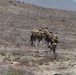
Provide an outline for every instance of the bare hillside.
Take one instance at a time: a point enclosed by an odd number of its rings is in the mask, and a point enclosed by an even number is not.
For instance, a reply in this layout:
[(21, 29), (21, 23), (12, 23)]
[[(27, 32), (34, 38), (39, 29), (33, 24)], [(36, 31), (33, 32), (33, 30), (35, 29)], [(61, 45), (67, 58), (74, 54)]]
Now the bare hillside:
[[(23, 1), (22, 3), (18, 1), (12, 0), (0, 0), (0, 68), (1, 66), (0, 73), (2, 75), (7, 75), (8, 72), (10, 74), (8, 75), (12, 75), (11, 72), (15, 73), (15, 75), (49, 75), (53, 75), (56, 73), (60, 73), (63, 75), (67, 75), (76, 73), (76, 12), (67, 11), (63, 10), (51, 9), (47, 9), (40, 7), (38, 7), (34, 5), (26, 4)], [(52, 57), (54, 56), (50, 53), (45, 51), (49, 49), (45, 47), (47, 46), (42, 43), (39, 47), (33, 47), (31, 46), (29, 41), (30, 37), (30, 32), (33, 28), (37, 28), (40, 29), (46, 27), (44, 26), (48, 26), (49, 27), (49, 31), (51, 31), (57, 35), (58, 35), (59, 39), (59, 43), (57, 47), (57, 60), (53, 60)], [(4, 70), (5, 72), (2, 71)]]

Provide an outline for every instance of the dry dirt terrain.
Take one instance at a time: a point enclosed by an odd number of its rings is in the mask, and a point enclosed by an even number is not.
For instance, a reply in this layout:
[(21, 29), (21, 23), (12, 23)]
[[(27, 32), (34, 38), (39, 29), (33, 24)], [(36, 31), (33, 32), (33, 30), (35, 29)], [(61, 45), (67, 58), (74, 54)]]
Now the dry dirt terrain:
[[(0, 75), (76, 75), (76, 12), (62, 10), (52, 9), (48, 9), (40, 7), (38, 7), (34, 5), (26, 4), (26, 3), (13, 0), (0, 0)], [(46, 26), (48, 26), (49, 30), (50, 32), (51, 30), (54, 34), (58, 35), (59, 39), (59, 43), (57, 47), (56, 52), (57, 56), (55, 60), (54, 57), (54, 55), (50, 53), (48, 47), (47, 49), (47, 45), (43, 42), (40, 43), (37, 47), (35, 46), (31, 46), (30, 43), (30, 34), (32, 29), (35, 28), (41, 29), (45, 27)]]

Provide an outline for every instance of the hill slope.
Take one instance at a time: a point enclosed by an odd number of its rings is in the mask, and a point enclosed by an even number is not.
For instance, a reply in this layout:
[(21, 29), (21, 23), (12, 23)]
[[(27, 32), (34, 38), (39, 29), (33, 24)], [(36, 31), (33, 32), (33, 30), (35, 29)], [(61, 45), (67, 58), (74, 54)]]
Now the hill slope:
[[(27, 34), (29, 37), (30, 31), (31, 29), (35, 27), (38, 28), (42, 28), (47, 25), (48, 26), (50, 31), (52, 31), (60, 36), (59, 39), (64, 42), (64, 41), (66, 42), (67, 39), (67, 44), (65, 43), (67, 45), (69, 45), (69, 42), (73, 43), (74, 44), (75, 44), (76, 30), (75, 31), (76, 25), (75, 26), (76, 22), (75, 21), (76, 17), (76, 13), (74, 12), (63, 11), (50, 9), (41, 8), (40, 6), (40, 8), (33, 5), (32, 5), (21, 3), (14, 1), (6, 0), (6, 2), (3, 0), (0, 6), (0, 11), (1, 9), (0, 14), (1, 14), (0, 17), (0, 26), (1, 26), (0, 28), (1, 32), (0, 30), (1, 38), (2, 38), (1, 40), (2, 42), (2, 39), (6, 41), (7, 43), (11, 43), (13, 44), (14, 42), (14, 45), (17, 40), (17, 38), (21, 38), (19, 39), (22, 40), (21, 42), (23, 42), (23, 39), (25, 40), (29, 40), (25, 38), (27, 38)], [(9, 39), (10, 37), (10, 41)], [(70, 45), (69, 47), (71, 47)]]
[[(40, 74), (45, 75), (46, 72), (49, 75), (50, 71), (45, 69), (48, 68), (53, 71), (51, 73), (56, 70), (59, 72), (60, 70), (57, 70), (57, 68), (60, 69), (59, 68), (63, 69), (61, 71), (62, 72), (66, 70), (68, 71), (70, 70), (61, 68), (64, 65), (63, 62), (67, 62), (65, 64), (68, 62), (68, 67), (69, 65), (69, 61), (72, 65), (73, 63), (70, 61), (74, 61), (76, 56), (75, 52), (76, 46), (76, 12), (72, 12), (60, 10), (52, 9), (47, 9), (43, 8), (28, 4), (22, 3), (18, 1), (12, 0), (0, 0), (0, 53), (1, 55), (5, 55), (4, 57), (6, 57), (10, 60), (12, 61), (13, 56), (16, 60), (15, 56), (19, 56), (20, 59), (16, 61), (20, 62), (21, 65), (19, 65), (20, 67), (20, 69), (16, 67), (12, 67), (18, 69), (22, 72), (24, 73), (23, 75), (25, 75), (25, 73), (24, 70), (26, 70), (26, 74), (27, 74), (27, 71), (25, 66), (21, 66), (22, 64), (25, 65), (26, 61), (31, 62), (32, 62), (31, 59), (33, 60), (34, 59), (35, 64), (33, 66), (36, 66), (31, 69), (30, 67), (30, 71), (34, 73), (36, 75), (40, 75)], [(31, 32), (32, 28), (36, 28), (40, 29), (45, 27), (47, 25), (49, 27), (49, 31), (51, 31), (57, 35), (58, 35), (59, 39), (59, 44), (57, 48), (58, 57), (57, 57), (59, 61), (54, 62), (50, 61), (49, 60), (49, 53), (47, 57), (45, 52), (48, 49), (40, 46), (39, 48), (33, 47), (30, 46), (29, 40), (30, 36), (30, 30)], [(12, 64), (10, 63), (9, 63), (5, 60), (3, 64), (3, 65)], [(0, 57), (0, 58), (2, 61), (3, 62), (4, 59), (3, 56)], [(42, 65), (37, 65), (37, 63), (40, 64), (44, 64)], [(43, 65), (46, 63), (48, 63), (48, 65)], [(36, 74), (34, 70), (36, 70), (36, 71), (38, 74)], [(32, 74), (28, 72), (28, 75), (30, 74), (30, 75)], [(63, 67), (66, 68), (66, 65)], [(52, 65), (54, 66), (51, 67), (51, 65)], [(20, 61), (24, 60), (23, 61), (23, 62)], [(58, 64), (62, 63), (61, 64), (61, 65)], [(70, 65), (69, 69), (71, 67)], [(27, 69), (29, 69), (28, 66)], [(39, 51), (38, 53), (36, 52)], [(8, 55), (11, 54), (13, 55)], [(40, 56), (43, 55), (42, 57)], [(29, 56), (31, 57), (26, 57)], [(29, 58), (32, 57), (34, 58)], [(39, 62), (42, 61), (44, 62)], [(55, 68), (56, 66), (56, 69), (54, 69)], [(23, 72), (22, 70), (23, 67)], [(46, 60), (45, 58), (46, 56)], [(3, 60), (1, 59), (3, 58)], [(30, 65), (32, 66), (32, 64)], [(40, 52), (42, 53), (39, 53)], [(38, 57), (39, 56), (41, 57)], [(68, 61), (67, 60), (68, 58)], [(36, 60), (38, 61), (35, 61)], [(47, 61), (49, 62), (46, 62)], [(57, 64), (54, 64), (55, 63)], [(50, 68), (49, 66), (50, 65)]]

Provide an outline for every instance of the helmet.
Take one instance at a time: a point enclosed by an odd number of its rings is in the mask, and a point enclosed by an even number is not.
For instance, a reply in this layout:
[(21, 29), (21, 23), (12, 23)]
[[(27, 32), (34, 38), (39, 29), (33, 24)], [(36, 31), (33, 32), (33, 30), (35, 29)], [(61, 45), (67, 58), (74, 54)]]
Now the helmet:
[(48, 29), (47, 25), (45, 28), (46, 29)]

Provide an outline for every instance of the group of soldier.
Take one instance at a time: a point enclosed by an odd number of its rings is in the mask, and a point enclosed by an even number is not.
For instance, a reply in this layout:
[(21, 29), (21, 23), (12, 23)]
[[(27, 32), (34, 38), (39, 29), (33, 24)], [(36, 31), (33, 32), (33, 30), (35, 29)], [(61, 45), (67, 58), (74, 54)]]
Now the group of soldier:
[(33, 42), (37, 40), (39, 41), (39, 42), (43, 40), (46, 41), (48, 48), (50, 48), (51, 51), (51, 48), (53, 52), (55, 55), (55, 51), (58, 41), (58, 36), (48, 30), (48, 27), (45, 27), (45, 28), (41, 30), (42, 29), (38, 30), (40, 29), (34, 29), (31, 31), (30, 42), (31, 40), (31, 45), (33, 45)]

